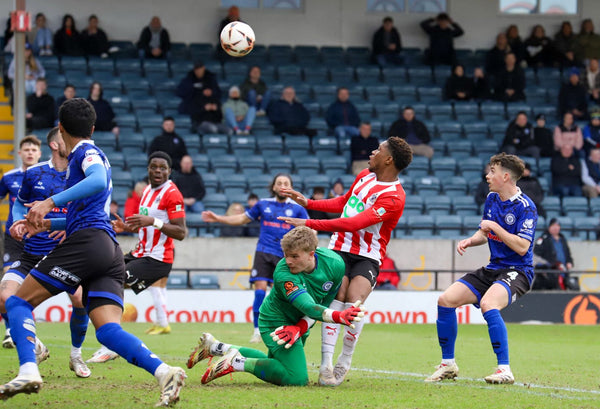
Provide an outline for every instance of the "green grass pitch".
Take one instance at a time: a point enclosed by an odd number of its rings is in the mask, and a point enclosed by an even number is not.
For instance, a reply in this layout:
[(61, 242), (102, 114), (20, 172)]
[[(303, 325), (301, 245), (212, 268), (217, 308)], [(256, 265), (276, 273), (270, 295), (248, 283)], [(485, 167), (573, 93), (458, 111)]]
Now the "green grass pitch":
[[(434, 325), (367, 325), (361, 336), (353, 362), (353, 368), (344, 383), (335, 389), (316, 386), (320, 358), (320, 327), (318, 323), (306, 345), (310, 385), (306, 387), (279, 387), (262, 382), (249, 374), (235, 373), (203, 386), (199, 382), (207, 363), (202, 362), (188, 372), (188, 378), (176, 408), (366, 408), (600, 408), (600, 391), (598, 371), (600, 360), (598, 327), (551, 325), (546, 326), (508, 325), (512, 369), (516, 379), (515, 385), (487, 385), (482, 378), (492, 372), (496, 363), (485, 325), (460, 325), (456, 350), (457, 362), (460, 368), (460, 377), (455, 381), (445, 381), (439, 384), (424, 384), (423, 379), (433, 371), (440, 358)], [(107, 363), (90, 365), (92, 377), (79, 380), (68, 368), (70, 341), (68, 324), (40, 323), (37, 333), (50, 349), (51, 357), (40, 366), (45, 383), (39, 395), (20, 395), (0, 404), (0, 408), (137, 408), (150, 407), (158, 401), (159, 391), (155, 379), (144, 371), (126, 363), (122, 358)], [(170, 335), (154, 336), (143, 335), (147, 324), (124, 324), (125, 328), (139, 336), (149, 347), (169, 364), (185, 367), (185, 362), (200, 333), (206, 331), (225, 342), (248, 346), (251, 327), (246, 324), (172, 324), (173, 331)], [(7, 382), (16, 375), (18, 367), (16, 350), (0, 349), (0, 382)], [(91, 324), (84, 347), (84, 359), (88, 359), (98, 346)]]

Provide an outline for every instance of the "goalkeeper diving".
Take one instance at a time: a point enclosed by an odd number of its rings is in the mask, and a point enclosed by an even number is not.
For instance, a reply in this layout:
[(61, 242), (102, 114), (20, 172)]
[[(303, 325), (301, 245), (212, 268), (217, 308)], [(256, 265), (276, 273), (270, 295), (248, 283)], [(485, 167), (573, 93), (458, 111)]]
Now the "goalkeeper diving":
[(317, 248), (318, 240), (313, 230), (302, 226), (293, 229), (284, 235), (281, 241), (284, 257), (278, 264), (274, 272), (272, 289), (260, 308), (259, 328), (262, 339), (268, 348), (268, 355), (259, 350), (226, 344), (217, 340), (209, 333), (202, 334), (187, 363), (189, 369), (206, 358), (221, 357), (212, 360), (200, 381), (205, 384), (217, 378), (233, 372), (249, 372), (264, 381), (278, 385), (292, 385), (303, 386), (308, 384), (308, 375), (304, 344), (310, 329), (317, 320), (330, 323), (338, 323), (353, 327), (353, 322), (358, 322), (365, 315), (359, 299), (353, 306), (341, 311), (336, 311), (326, 307), (334, 300), (345, 273), (345, 263), (339, 255), (330, 249)]

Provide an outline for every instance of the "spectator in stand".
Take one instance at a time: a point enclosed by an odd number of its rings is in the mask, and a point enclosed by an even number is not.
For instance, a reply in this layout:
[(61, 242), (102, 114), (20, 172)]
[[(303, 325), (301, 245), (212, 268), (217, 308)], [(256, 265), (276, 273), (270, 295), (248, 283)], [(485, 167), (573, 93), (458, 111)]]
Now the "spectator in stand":
[(546, 36), (543, 26), (538, 24), (533, 27), (530, 37), (525, 41), (526, 59), (529, 68), (548, 67), (553, 66), (555, 56), (553, 51), (552, 40)]
[(600, 103), (600, 77), (600, 73), (599, 64), (597, 59), (590, 59), (582, 77), (581, 82), (585, 89), (588, 95), (589, 99), (596, 103)]
[(580, 80), (580, 72), (578, 68), (574, 67), (569, 70), (569, 80), (561, 86), (559, 94), (559, 115), (563, 115), (568, 112), (573, 114), (574, 118), (579, 120), (587, 118), (588, 98), (586, 90)]
[(413, 150), (413, 155), (426, 156), (424, 157), (431, 158), (435, 152), (429, 144), (431, 138), (428, 130), (424, 123), (415, 118), (415, 110), (410, 106), (406, 106), (403, 111), (403, 117), (394, 122), (391, 126), (388, 133), (388, 137), (397, 136), (406, 140)]
[(333, 182), (332, 187), (330, 193), (330, 198), (334, 198), (339, 197), (344, 195), (345, 191), (342, 179), (338, 178)]
[(119, 213), (119, 205), (117, 201), (115, 200), (111, 200), (110, 205), (109, 211), (110, 213), (110, 220), (117, 220), (117, 216), (121, 217), (121, 215)]
[(491, 91), (491, 86), (489, 81), (482, 68), (477, 67), (474, 69), (473, 84), (473, 98), (478, 101), (482, 101), (490, 99), (492, 94)]
[(516, 62), (519, 67), (525, 61), (526, 53), (525, 47), (523, 42), (520, 36), (518, 26), (513, 24), (508, 27), (506, 33), (507, 41), (512, 53), (515, 54)]
[(98, 82), (93, 82), (90, 86), (88, 100), (92, 105), (96, 112), (96, 116), (95, 131), (111, 131), (115, 136), (119, 136), (119, 128), (114, 120), (115, 116), (114, 112), (109, 102), (103, 98), (103, 90), (102, 85)]
[[(35, 83), (38, 78), (45, 78), (45, 72), (44, 68), (38, 59), (32, 54), (31, 44), (25, 43), (25, 90), (26, 96), (35, 92)], [(13, 83), (13, 88), (14, 90), (15, 67), (15, 60), (13, 57), (8, 70), (8, 76)]]
[(507, 128), (502, 148), (501, 150), (506, 153), (521, 156), (528, 156), (536, 158), (539, 158), (540, 154), (540, 148), (534, 144), (535, 142), (533, 126), (528, 121), (527, 112), (521, 111), (517, 113), (515, 120), (512, 121)]
[(425, 20), (420, 23), (421, 27), (429, 36), (429, 48), (426, 54), (426, 60), (429, 65), (438, 65), (442, 64), (449, 65), (454, 65), (456, 61), (454, 46), (454, 38), (461, 36), (464, 32), (460, 25), (452, 20), (448, 14), (444, 13), (440, 13), (435, 18), (430, 18)]
[(555, 151), (554, 147), (553, 134), (551, 130), (546, 127), (546, 119), (544, 114), (538, 114), (536, 117), (536, 126), (533, 131), (534, 131), (534, 140), (535, 144), (540, 150), (540, 157), (552, 157)]
[(386, 16), (382, 22), (382, 26), (373, 34), (372, 45), (373, 60), (382, 67), (390, 65), (403, 65), (403, 58), (401, 55), (402, 48), (401, 37), (398, 31), (394, 26), (392, 17)]
[(283, 89), (281, 98), (271, 103), (268, 108), (267, 115), (271, 123), (274, 127), (274, 133), (279, 134), (286, 133), (292, 135), (306, 135), (311, 137), (317, 134), (314, 129), (308, 129), (307, 126), (310, 120), (310, 114), (303, 104), (296, 98), (295, 90), (292, 86), (288, 86)]
[[(243, 237), (247, 236), (247, 225), (221, 225), (220, 228), (220, 237)], [(242, 204), (237, 202), (232, 202), (228, 207), (224, 216), (228, 216), (244, 214), (246, 210)]]
[(242, 99), (247, 102), (249, 106), (253, 107), (257, 110), (256, 115), (259, 116), (265, 116), (267, 108), (270, 102), (271, 93), (266, 84), (261, 78), (261, 70), (259, 66), (252, 66), (249, 70), (246, 78), (240, 87)]
[(225, 121), (228, 127), (231, 128), (236, 135), (242, 134), (246, 135), (250, 134), (253, 123), (256, 116), (256, 107), (249, 107), (247, 103), (240, 98), (240, 89), (236, 86), (232, 86), (229, 91), (229, 99), (224, 103), (222, 108)]
[(576, 51), (577, 43), (576, 36), (573, 31), (572, 24), (568, 21), (563, 21), (560, 30), (555, 34), (553, 46), (556, 54), (556, 59), (561, 67), (566, 67), (579, 66), (580, 62), (576, 58)]
[(587, 159), (581, 159), (581, 170), (582, 172), (581, 177), (583, 184), (582, 190), (585, 196), (589, 198), (595, 198), (599, 196), (600, 192), (600, 147), (594, 147), (589, 152)]
[(488, 162), (484, 168), (482, 175), (482, 179), (479, 183), (474, 193), (474, 199), (477, 205), (481, 207), (485, 202), (489, 193), (489, 185), (487, 181), (487, 175), (490, 171), (490, 166)]
[(47, 81), (43, 78), (37, 78), (35, 86), (35, 92), (26, 98), (26, 126), (28, 130), (50, 128), (54, 126), (55, 116), (56, 111), (54, 98), (47, 93)]
[(46, 56), (52, 55), (53, 41), (52, 37), (53, 37), (51, 30), (47, 26), (46, 16), (42, 13), (37, 13), (35, 19), (35, 25), (27, 35), (28, 43), (32, 45), (32, 48), (35, 55)]
[(218, 38), (219, 40), (217, 44), (216, 51), (216, 56), (222, 63), (230, 59), (235, 58), (228, 55), (222, 48), (220, 44), (220, 34), (225, 26), (230, 23), (236, 21), (241, 21), (240, 16), (239, 8), (236, 6), (230, 6), (228, 10), (227, 16), (220, 22), (218, 34)]
[[(261, 224), (259, 220), (253, 220), (245, 226), (246, 228), (246, 237), (259, 237)], [(246, 205), (245, 210), (249, 210), (259, 201), (259, 197), (254, 193), (250, 193), (248, 196)], [(221, 226), (224, 227), (226, 226)]]
[(517, 185), (525, 195), (527, 195), (535, 204), (537, 209), (538, 215), (545, 217), (546, 215), (545, 211), (542, 206), (542, 202), (544, 198), (544, 192), (540, 183), (537, 177), (533, 176), (531, 170), (531, 166), (529, 163), (525, 163), (525, 169), (521, 178), (517, 181)]
[(174, 118), (170, 116), (166, 116), (163, 120), (162, 127), (162, 133), (154, 138), (151, 143), (148, 150), (148, 155), (152, 154), (153, 152), (160, 151), (167, 153), (172, 159), (173, 170), (180, 171), (180, 163), (183, 157), (188, 154), (184, 140), (175, 132), (175, 122)]
[(398, 285), (400, 281), (400, 276), (397, 268), (394, 261), (386, 254), (381, 261), (380, 272), (377, 278), (376, 285), (375, 289), (380, 290), (398, 290)]
[(61, 28), (55, 32), (54, 39), (54, 53), (59, 56), (82, 56), (84, 53), (81, 44), (81, 37), (75, 26), (75, 22), (73, 18), (70, 14), (66, 14), (63, 18)]
[(582, 21), (580, 31), (576, 38), (576, 58), (581, 61), (586, 61), (590, 59), (596, 59), (600, 58), (600, 36), (594, 32), (594, 25), (592, 20), (588, 18)]
[(361, 122), (359, 129), (359, 135), (353, 137), (350, 144), (352, 168), (353, 175), (357, 175), (368, 166), (369, 157), (373, 151), (378, 149), (379, 145), (379, 140), (371, 134), (372, 130), (371, 124), (368, 122)]
[(349, 90), (345, 87), (339, 87), (337, 90), (337, 99), (327, 109), (325, 117), (330, 132), (332, 131), (337, 138), (341, 139), (350, 138), (358, 135), (359, 131), (358, 127), (360, 123), (360, 116), (354, 104), (349, 99)]
[[(549, 223), (547, 229), (536, 242), (534, 248), (534, 254), (537, 259), (534, 289), (564, 289), (569, 277), (567, 272), (573, 268), (573, 261), (569, 247), (566, 238), (561, 232), (561, 227), (558, 219), (552, 218)], [(561, 274), (543, 272), (544, 269), (560, 270), (566, 272)], [(543, 270), (538, 272), (538, 269)]]
[(163, 28), (159, 17), (153, 16), (148, 26), (144, 27), (141, 33), (137, 45), (138, 51), (140, 58), (168, 59), (171, 46), (170, 38), (167, 30)]
[(472, 78), (465, 76), (465, 67), (461, 64), (456, 64), (452, 69), (452, 75), (446, 80), (445, 87), (445, 99), (450, 100), (467, 101), (473, 98), (473, 93), (474, 83)]
[(191, 156), (186, 155), (181, 158), (179, 170), (173, 179), (173, 181), (182, 194), (186, 212), (200, 213), (204, 210), (204, 206), (202, 202), (206, 192), (204, 183), (202, 177), (195, 168)]
[[(325, 211), (306, 209), (310, 219), (330, 219), (334, 218), (331, 213), (323, 212)], [(326, 199), (325, 192), (325, 187), (321, 186), (313, 187), (312, 197), (311, 195), (311, 200), (319, 200)]]
[(88, 27), (82, 31), (81, 38), (83, 50), (87, 56), (99, 56), (103, 58), (108, 58), (109, 44), (106, 33), (102, 29), (98, 27), (98, 17), (93, 14), (88, 17)]
[(499, 33), (496, 37), (496, 43), (494, 47), (489, 50), (486, 56), (485, 66), (485, 70), (489, 75), (493, 75), (501, 71), (504, 65), (505, 57), (511, 50), (505, 33)]
[(63, 96), (60, 96), (56, 101), (56, 117), (58, 117), (58, 110), (60, 107), (66, 100), (74, 98), (76, 95), (76, 90), (74, 85), (69, 83), (67, 83), (64, 88), (63, 91)]
[(248, 210), (252, 208), (259, 200), (259, 197), (255, 193), (251, 193), (248, 195), (247, 202), (245, 209)]
[(222, 105), (220, 99), (219, 99), (213, 95), (207, 96), (200, 94), (197, 100), (198, 104), (195, 108), (193, 113), (191, 116), (192, 126), (199, 134), (206, 134), (217, 133), (231, 135), (232, 131), (223, 121)]
[(129, 192), (128, 198), (126, 200), (124, 206), (124, 220), (131, 216), (139, 213), (139, 207), (143, 193), (148, 184), (146, 181), (138, 181), (135, 185), (133, 190)]
[(553, 194), (562, 198), (567, 196), (582, 197), (581, 163), (578, 157), (575, 153), (571, 145), (563, 145), (557, 153), (553, 157), (551, 163)]
[(176, 95), (183, 99), (178, 107), (178, 113), (183, 114), (190, 115), (194, 122), (194, 117), (204, 110), (203, 106), (206, 102), (208, 98), (220, 100), (220, 88), (219, 88), (216, 75), (207, 69), (203, 61), (196, 61), (194, 66), (180, 82), (176, 90)]
[(574, 117), (569, 111), (563, 115), (563, 122), (555, 127), (553, 138), (555, 150), (560, 150), (563, 146), (567, 145), (573, 148), (574, 151), (578, 151), (582, 149), (583, 145), (583, 136), (581, 130), (578, 125), (574, 123)]
[(590, 118), (590, 123), (585, 126), (582, 132), (582, 135), (584, 139), (584, 151), (589, 155), (590, 150), (594, 148), (600, 148), (600, 111), (596, 110), (591, 113)]
[(517, 64), (517, 60), (515, 54), (511, 52), (506, 55), (504, 68), (499, 72), (495, 78), (494, 93), (496, 99), (505, 102), (512, 102), (525, 100), (525, 95), (524, 91), (526, 85), (524, 72)]

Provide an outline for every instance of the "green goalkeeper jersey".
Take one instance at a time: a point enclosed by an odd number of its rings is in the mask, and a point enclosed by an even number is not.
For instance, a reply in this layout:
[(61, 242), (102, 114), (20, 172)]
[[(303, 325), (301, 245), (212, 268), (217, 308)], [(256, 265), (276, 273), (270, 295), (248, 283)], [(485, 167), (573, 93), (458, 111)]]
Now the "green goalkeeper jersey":
[(316, 262), (314, 271), (307, 273), (292, 274), (286, 264), (284, 259), (280, 260), (275, 269), (273, 276), (273, 287), (260, 308), (259, 327), (263, 333), (266, 329), (274, 329), (280, 326), (296, 324), (302, 317), (307, 316), (315, 320), (322, 321), (322, 313), (334, 299), (340, 286), (345, 273), (345, 264), (343, 260), (338, 254), (331, 250), (318, 247), (315, 253)]

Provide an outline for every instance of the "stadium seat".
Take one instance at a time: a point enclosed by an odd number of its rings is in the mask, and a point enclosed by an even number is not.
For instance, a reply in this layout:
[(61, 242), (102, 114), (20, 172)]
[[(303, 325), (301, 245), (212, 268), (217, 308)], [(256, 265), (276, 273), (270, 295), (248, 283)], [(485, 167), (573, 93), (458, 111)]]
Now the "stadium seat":
[(238, 158), (241, 172), (248, 176), (264, 173), (265, 167), (265, 160), (262, 155), (248, 155), (246, 156), (242, 156)]
[[(438, 122), (443, 121), (453, 121), (454, 117), (453, 108), (451, 104), (444, 102), (436, 102), (434, 103), (429, 103), (428, 108), (427, 107), (429, 117), (434, 121)], [(462, 131), (462, 125), (459, 129), (459, 131)]]
[(508, 119), (511, 120), (515, 119), (518, 113), (522, 111), (526, 113), (530, 122), (534, 122), (532, 116), (532, 111), (530, 105), (525, 103), (520, 103), (514, 102), (516, 103), (508, 103), (506, 107), (506, 111)]
[(407, 218), (407, 228), (408, 228), (410, 237), (421, 238), (431, 238), (433, 235), (435, 225), (433, 216), (427, 215), (408, 215)]
[(486, 101), (481, 104), (480, 111), (483, 118), (486, 121), (499, 119), (502, 120), (506, 119), (505, 112), (505, 107), (504, 103), (498, 102), (494, 102)]
[(399, 175), (399, 180), (407, 196), (411, 194), (414, 188), (414, 185), (413, 178), (407, 175), (401, 175), (403, 174)]
[(330, 178), (326, 175), (314, 175), (304, 180), (304, 190), (312, 193), (312, 190), (316, 187), (323, 187), (327, 191), (330, 185)]
[(444, 238), (450, 238), (457, 239), (461, 236), (462, 232), (462, 216), (458, 215), (437, 215), (434, 217), (435, 225), (435, 230), (437, 235)]
[(187, 275), (188, 274), (178, 274), (171, 272), (168, 277), (167, 282), (167, 288), (170, 289), (184, 289), (188, 288)]
[(399, 101), (415, 101), (418, 99), (417, 90), (417, 86), (408, 84), (398, 85), (392, 85), (395, 83), (392, 83), (391, 90), (394, 100)]
[(573, 224), (575, 235), (576, 235), (583, 240), (592, 240), (597, 239), (596, 233), (600, 226), (598, 217), (573, 217)]
[(113, 184), (116, 188), (118, 186), (131, 189), (133, 186), (133, 178), (131, 172), (115, 169), (111, 169), (111, 177)]
[(348, 47), (346, 50), (346, 56), (349, 64), (355, 66), (360, 66), (356, 68), (361, 68), (361, 66), (368, 65), (371, 61), (371, 53), (368, 47)]
[(356, 73), (357, 81), (363, 84), (367, 84), (372, 85), (378, 84), (380, 81), (381, 74), (380, 70), (378, 66), (360, 66), (355, 69)]
[(317, 65), (311, 65), (309, 66), (305, 66), (303, 70), (304, 75), (304, 79), (307, 83), (314, 84), (321, 84), (329, 82), (329, 73), (327, 68), (323, 66)]
[(561, 227), (561, 232), (567, 239), (571, 239), (577, 236), (574, 236), (574, 227), (573, 220), (571, 217), (563, 216), (559, 216), (561, 217), (557, 217), (557, 219)]
[(479, 225), (482, 219), (482, 215), (467, 215), (463, 216), (463, 235), (469, 236), (473, 234), (478, 230), (479, 230)]
[(419, 215), (423, 214), (424, 210), (424, 201), (423, 197), (416, 195), (407, 195), (406, 197), (404, 210), (403, 215)]
[(407, 82), (407, 75), (405, 67), (399, 67), (393, 66), (395, 67), (384, 67), (381, 72), (381, 77), (384, 82), (389, 85), (399, 84), (403, 84)]
[(259, 175), (254, 175), (248, 179), (248, 187), (251, 192), (255, 192), (258, 190), (265, 190), (269, 189), (271, 184), (273, 180), (273, 175), (263, 174)]
[(458, 140), (454, 141), (447, 146), (449, 156), (450, 156), (458, 160), (461, 160), (472, 157), (472, 142), (468, 140)]
[(212, 168), (214, 172), (220, 175), (226, 175), (236, 173), (238, 166), (238, 160), (235, 156), (226, 154), (214, 155), (208, 154), (211, 158)]
[(420, 177), (429, 175), (430, 166), (428, 158), (421, 156), (414, 156), (412, 161), (410, 165), (408, 166), (407, 170), (407, 174), (413, 177)]
[(286, 84), (290, 84), (299, 83), (302, 81), (302, 71), (300, 67), (296, 65), (286, 65), (278, 67), (278, 78), (279, 82)]
[(231, 135), (230, 146), (233, 152), (237, 156), (254, 155), (256, 151), (256, 137), (249, 135), (236, 135), (232, 136)]
[(431, 215), (449, 215), (451, 212), (451, 198), (447, 196), (425, 196), (424, 199), (425, 213)]
[(140, 133), (126, 134), (128, 135), (121, 134), (119, 138), (119, 146), (122, 148), (129, 147), (133, 147), (138, 148), (145, 151), (146, 147), (146, 139), (144, 135)]
[(415, 184), (415, 188), (418, 195), (423, 196), (435, 196), (439, 195), (441, 189), (441, 185), (440, 181), (437, 177), (431, 176), (420, 177), (420, 178), (416, 179)]
[(220, 286), (218, 278), (216, 275), (204, 274), (191, 274), (191, 287), (194, 289), (220, 289)]
[(296, 171), (302, 177), (315, 175), (321, 172), (321, 163), (318, 157), (312, 156), (300, 156), (292, 155), (294, 158), (294, 163)]
[(313, 149), (315, 153), (319, 158), (323, 158), (338, 154), (338, 143), (336, 137), (324, 136), (318, 136), (313, 139)]
[[(445, 120), (441, 121), (437, 121), (435, 127), (439, 135), (443, 135), (454, 134), (457, 138), (461, 138), (463, 128), (461, 123), (457, 121), (449, 120)], [(438, 105), (437, 108), (433, 108), (430, 104), (429, 109), (441, 109), (446, 112), (451, 112), (451, 105), (442, 106)], [(447, 109), (450, 108), (450, 111)]]
[(265, 156), (263, 152), (263, 156), (268, 159), (266, 161), (267, 171), (272, 174), (282, 173), (291, 174), (293, 169), (293, 162), (291, 156), (283, 155), (279, 154), (271, 156)]
[[(473, 102), (454, 102), (454, 111), (456, 118), (462, 122), (465, 126), (465, 132), (467, 131), (466, 126), (469, 122), (464, 121), (464, 117), (465, 118), (479, 117), (479, 107), (477, 103)], [(485, 129), (487, 132), (487, 123)]]
[(345, 63), (345, 52), (341, 46), (324, 46), (320, 48), (321, 55), (321, 59), (325, 65), (341, 65)]
[(429, 143), (429, 144), (434, 151), (434, 158), (436, 159), (442, 157), (446, 155), (447, 151), (446, 147), (448, 142), (446, 140), (438, 139), (432, 139)]
[(262, 135), (259, 137), (257, 137), (257, 143), (258, 151), (263, 154), (263, 156), (271, 158), (281, 154), (284, 150), (283, 139), (280, 135)]
[(206, 153), (211, 156), (220, 155), (226, 155), (229, 151), (229, 143), (228, 136), (223, 134), (206, 134), (202, 136), (202, 142), (203, 148)]
[(475, 179), (479, 180), (484, 170), (484, 163), (481, 159), (472, 157), (462, 159), (457, 162), (458, 169), (460, 174), (467, 180), (475, 178)]
[(555, 196), (546, 196), (541, 203), (543, 207), (546, 212), (546, 216), (548, 219), (560, 216), (561, 212), (561, 205), (560, 198)]
[(294, 48), (294, 53), (297, 61), (300, 65), (307, 66), (312, 66), (320, 64), (320, 52), (316, 46), (299, 45)]
[(432, 71), (430, 66), (409, 66), (407, 69), (408, 80), (411, 84), (420, 85), (428, 84), (431, 85), (433, 84), (433, 80)]
[(453, 157), (439, 157), (431, 161), (431, 167), (433, 175), (441, 179), (444, 179), (455, 175), (456, 172), (457, 162)]
[(467, 194), (468, 186), (467, 182), (465, 178), (461, 176), (451, 176), (443, 179), (442, 183), (444, 194), (451, 197), (459, 196), (463, 196)]
[(454, 214), (464, 216), (472, 215), (476, 215), (479, 209), (475, 201), (473, 196), (453, 196), (452, 199), (452, 209)]
[(437, 86), (429, 85), (431, 86), (421, 86), (417, 88), (417, 90), (419, 97), (419, 101), (426, 104), (435, 103), (441, 101), (443, 93), (441, 87)]
[(343, 156), (330, 156), (322, 161), (322, 166), (324, 173), (331, 177), (347, 173), (348, 167), (347, 159)]
[(589, 212), (588, 198), (583, 197), (564, 197), (562, 200), (562, 210), (565, 215), (571, 217), (587, 217)]

